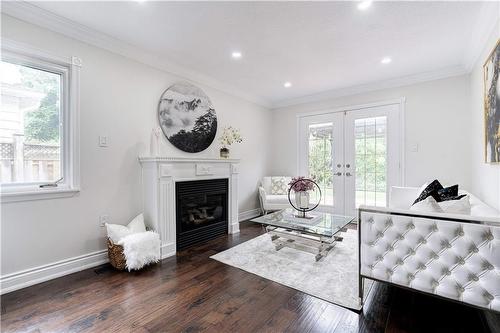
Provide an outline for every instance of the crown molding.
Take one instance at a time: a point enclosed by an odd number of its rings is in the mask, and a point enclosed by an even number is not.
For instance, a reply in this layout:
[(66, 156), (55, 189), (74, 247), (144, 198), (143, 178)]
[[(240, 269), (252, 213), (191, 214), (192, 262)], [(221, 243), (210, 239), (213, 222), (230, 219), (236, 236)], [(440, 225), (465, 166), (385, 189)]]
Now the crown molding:
[(105, 34), (78, 23), (55, 14), (30, 3), (23, 1), (3, 1), (1, 11), (5, 14), (29, 23), (34, 24), (47, 29), (100, 48), (118, 54), (177, 76), (181, 79), (205, 85), (264, 107), (270, 108), (271, 104), (270, 102), (258, 96), (253, 95), (235, 88), (216, 79), (196, 71), (192, 70), (169, 60), (163, 54), (161, 57), (152, 52), (148, 52), (128, 43)]
[(169, 60), (164, 56), (157, 55), (153, 52), (149, 52), (110, 36), (55, 14), (26, 1), (3, 1), (2, 6), (2, 13), (78, 40), (123, 56), (172, 74), (181, 79), (205, 85), (269, 109), (273, 109), (337, 98), (352, 95), (413, 84), (466, 74), (470, 72), (480, 56), (484, 44), (496, 26), (500, 12), (491, 11), (487, 1), (481, 10), (476, 28), (472, 34), (470, 46), (463, 58), (463, 66), (454, 66), (438, 70), (398, 78), (342, 88), (275, 102), (271, 102), (259, 96), (254, 95), (235, 88), (216, 79), (178, 64)]
[(289, 99), (273, 103), (271, 109), (274, 110), (285, 107), (334, 99), (336, 98), (364, 93), (391, 88), (406, 86), (414, 84), (468, 74), (470, 72), (463, 66), (453, 66), (444, 69), (428, 72), (392, 79), (388, 80), (371, 82), (366, 84), (331, 90), (319, 93), (291, 99)]
[[(470, 72), (476, 64), (489, 38), (497, 27), (498, 22), (500, 19), (500, 4), (493, 2), (484, 2), (478, 16), (476, 25), (471, 35), (471, 39), (469, 43), (469, 47), (464, 55), (463, 60), (466, 69)], [(496, 4), (498, 10), (491, 10), (490, 6), (492, 3)], [(500, 30), (497, 35), (500, 36)]]

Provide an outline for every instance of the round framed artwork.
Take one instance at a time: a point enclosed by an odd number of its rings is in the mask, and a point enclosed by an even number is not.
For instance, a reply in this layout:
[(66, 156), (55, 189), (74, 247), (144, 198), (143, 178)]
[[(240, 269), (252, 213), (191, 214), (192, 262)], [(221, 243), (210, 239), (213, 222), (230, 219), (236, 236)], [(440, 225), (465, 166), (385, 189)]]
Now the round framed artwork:
[(215, 138), (217, 129), (217, 120), (216, 113), (208, 96), (199, 88), (187, 82), (177, 83), (168, 88), (161, 96), (158, 109), (159, 123), (162, 130), (169, 142), (182, 151), (193, 153), (200, 152), (208, 148)]

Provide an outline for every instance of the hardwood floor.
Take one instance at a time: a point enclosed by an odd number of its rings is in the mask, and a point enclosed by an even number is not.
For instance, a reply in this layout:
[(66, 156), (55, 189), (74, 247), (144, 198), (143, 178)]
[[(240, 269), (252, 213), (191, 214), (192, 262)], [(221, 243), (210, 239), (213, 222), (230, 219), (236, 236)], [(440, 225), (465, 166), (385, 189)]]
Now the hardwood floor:
[(243, 223), (240, 234), (223, 236), (199, 246), (183, 251), (176, 257), (167, 259), (140, 272), (117, 272), (107, 265), (73, 274), (1, 296), (1, 332), (243, 332), (482, 332), (488, 332), (482, 311), (382, 284), (376, 284), (369, 297), (362, 313), (354, 312), (268, 280), (212, 260), (210, 256), (261, 234), (263, 229), (252, 223)]

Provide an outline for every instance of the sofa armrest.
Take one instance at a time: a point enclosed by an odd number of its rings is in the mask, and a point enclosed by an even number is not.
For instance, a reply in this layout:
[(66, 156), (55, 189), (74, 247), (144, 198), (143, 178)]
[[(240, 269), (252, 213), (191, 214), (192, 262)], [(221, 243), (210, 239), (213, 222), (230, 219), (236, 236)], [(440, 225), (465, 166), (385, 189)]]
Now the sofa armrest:
[(259, 186), (259, 200), (261, 208), (262, 213), (265, 214), (266, 212), (266, 192), (263, 186)]
[(266, 192), (264, 188), (265, 187), (259, 186), (259, 193), (260, 197), (264, 199), (265, 201), (266, 196)]

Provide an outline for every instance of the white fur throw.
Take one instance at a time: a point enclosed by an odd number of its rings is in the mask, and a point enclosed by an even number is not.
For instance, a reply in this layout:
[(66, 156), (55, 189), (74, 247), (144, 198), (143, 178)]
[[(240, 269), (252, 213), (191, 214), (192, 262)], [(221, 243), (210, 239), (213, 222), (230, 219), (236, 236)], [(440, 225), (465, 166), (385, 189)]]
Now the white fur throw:
[(148, 231), (128, 235), (122, 238), (117, 244), (122, 245), (124, 249), (123, 251), (126, 261), (126, 266), (129, 271), (140, 269), (147, 264), (159, 262), (160, 256), (160, 241), (159, 236), (156, 232)]

